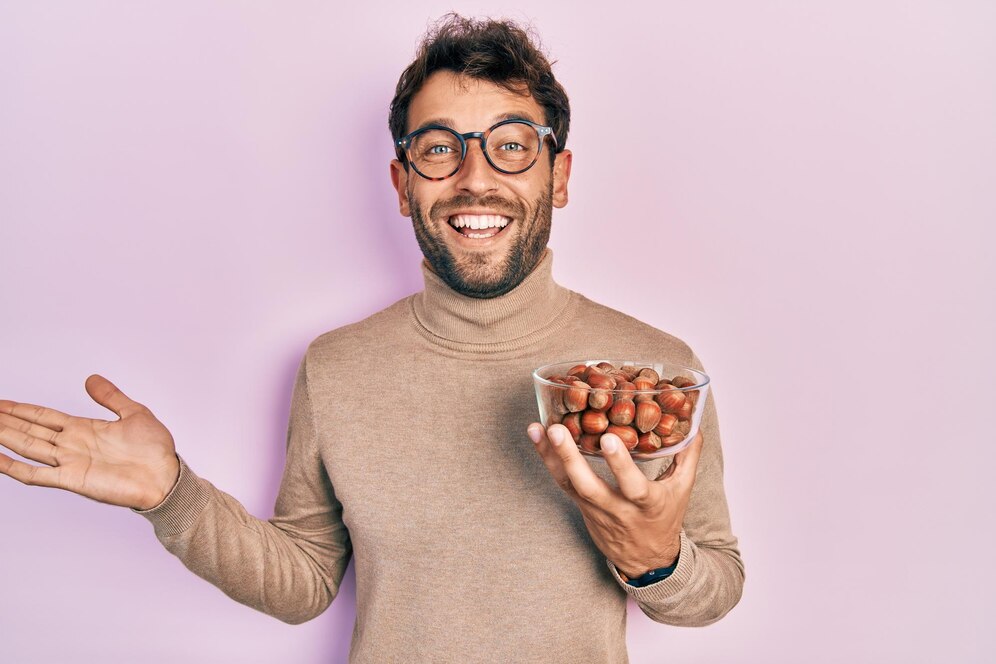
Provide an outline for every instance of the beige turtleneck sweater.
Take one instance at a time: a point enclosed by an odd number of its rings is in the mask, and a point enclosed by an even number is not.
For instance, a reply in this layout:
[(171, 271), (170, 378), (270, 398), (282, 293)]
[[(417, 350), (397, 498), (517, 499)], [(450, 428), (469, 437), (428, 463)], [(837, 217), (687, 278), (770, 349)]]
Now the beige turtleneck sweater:
[[(356, 619), (349, 662), (626, 662), (626, 600), (629, 595), (652, 620), (673, 625), (705, 625), (723, 617), (740, 599), (744, 575), (736, 538), (732, 535), (722, 479), (723, 468), (714, 391), (710, 391), (702, 423), (704, 446), (684, 523), (678, 566), (670, 577), (640, 589), (627, 585), (591, 541), (577, 507), (557, 485), (527, 437), (526, 427), (539, 418), (530, 371), (550, 362), (615, 357), (668, 361), (702, 369), (697, 358), (683, 341), (558, 285), (552, 278), (552, 250), (514, 291), (493, 299), (471, 299), (452, 290), (422, 262), (426, 288), (361, 321), (321, 335), (310, 344), (301, 363), (293, 392), (284, 472), (272, 519), (253, 518), (236, 500), (196, 474), (182, 461), (178, 483), (160, 505), (140, 513), (151, 521), (162, 544), (194, 572), (236, 600), (291, 624), (316, 618), (334, 600), (351, 555), (356, 571)], [(658, 477), (670, 461), (665, 459), (640, 464), (647, 477)], [(606, 481), (615, 482), (603, 461), (593, 458), (589, 463)]]

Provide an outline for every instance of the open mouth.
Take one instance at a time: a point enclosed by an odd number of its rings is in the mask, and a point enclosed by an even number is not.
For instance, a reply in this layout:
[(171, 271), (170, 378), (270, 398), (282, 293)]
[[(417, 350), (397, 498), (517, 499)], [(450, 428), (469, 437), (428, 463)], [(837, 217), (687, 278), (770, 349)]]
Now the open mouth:
[(499, 234), (512, 222), (511, 218), (499, 215), (484, 215), (458, 214), (451, 216), (448, 220), (449, 225), (464, 236), (473, 239), (489, 239)]

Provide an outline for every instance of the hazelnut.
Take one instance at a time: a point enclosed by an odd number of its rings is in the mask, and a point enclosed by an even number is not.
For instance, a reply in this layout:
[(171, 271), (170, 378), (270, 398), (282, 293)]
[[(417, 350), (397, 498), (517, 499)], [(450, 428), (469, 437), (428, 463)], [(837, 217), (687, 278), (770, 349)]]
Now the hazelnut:
[(567, 376), (580, 376), (587, 370), (587, 365), (583, 364), (576, 365), (567, 371)]
[(633, 399), (634, 396), (635, 386), (632, 382), (626, 381), (617, 383), (616, 388), (615, 387), (617, 399)]
[(687, 377), (683, 376), (676, 376), (671, 379), (671, 383), (676, 387), (681, 388), (690, 387), (696, 385), (695, 381)]
[(641, 402), (636, 405), (635, 421), (634, 424), (639, 431), (644, 433), (652, 430), (657, 426), (662, 416), (662, 412), (661, 407), (653, 400)]
[(652, 368), (647, 367), (640, 370), (637, 377), (643, 377), (650, 378), (654, 384), (658, 383), (660, 381), (660, 377), (657, 371)]
[(612, 371), (616, 369), (611, 363), (603, 361), (604, 362), (600, 362), (595, 365), (604, 371), (608, 372)]
[(680, 421), (681, 420), (689, 420), (691, 417), (693, 409), (692, 402), (686, 399), (680, 410), (676, 413)]
[(589, 385), (579, 380), (575, 380), (567, 389), (563, 398), (564, 404), (570, 412), (579, 412), (585, 409), (588, 404)]
[(563, 418), (561, 423), (567, 428), (576, 444), (583, 432), (581, 425), (581, 414), (577, 412), (573, 412), (565, 415)]
[(670, 434), (679, 434), (684, 437), (687, 436), (691, 428), (691, 424), (689, 420), (678, 420)]
[(627, 398), (618, 398), (609, 409), (607, 414), (609, 421), (613, 424), (622, 426), (631, 424), (635, 417), (637, 409), (633, 401)]
[(586, 368), (584, 372), (580, 377), (586, 382), (590, 379), (592, 375), (599, 374), (603, 374), (607, 373), (596, 365), (591, 365)]
[(681, 434), (674, 434), (674, 433), (662, 439), (661, 447), (668, 447), (676, 445), (681, 442), (685, 439), (685, 435)]
[(613, 404), (613, 396), (611, 392), (607, 390), (593, 390), (590, 394), (588, 404), (593, 410), (603, 411), (607, 410)]
[(604, 433), (612, 433), (618, 436), (626, 448), (631, 451), (635, 448), (638, 443), (638, 432), (631, 426), (622, 426), (611, 424), (610, 423)]
[(661, 437), (666, 437), (675, 431), (676, 425), (679, 421), (676, 415), (669, 413), (663, 413), (658, 424), (652, 430)]
[(678, 413), (686, 402), (686, 398), (685, 393), (677, 389), (666, 389), (656, 396), (656, 401), (661, 407), (664, 412)]
[(612, 405), (613, 397), (611, 391), (616, 385), (615, 380), (606, 374), (592, 374), (589, 380), (589, 384), (593, 389), (589, 396), (588, 402), (591, 407), (597, 410), (605, 410)]
[(617, 385), (629, 381), (630, 375), (617, 369), (615, 370), (609, 371), (606, 375), (610, 376), (616, 381)]
[(636, 391), (645, 393), (637, 393), (635, 396), (635, 401), (638, 402), (646, 401), (654, 399), (654, 395), (648, 391), (653, 390), (657, 382), (649, 377), (641, 376), (637, 376), (632, 382)]
[(582, 412), (580, 422), (583, 433), (598, 434), (604, 432), (609, 425), (609, 421), (605, 412), (596, 410), (588, 410)]
[(693, 408), (697, 403), (698, 399), (700, 395), (700, 390), (690, 390), (686, 392), (686, 399), (691, 402)]
[(661, 448), (662, 444), (662, 439), (658, 434), (653, 431), (648, 431), (650, 432), (641, 433), (638, 438), (638, 442), (635, 448), (635, 451), (647, 453), (655, 452)]
[(577, 442), (580, 449), (590, 453), (597, 453), (600, 449), (600, 434), (582, 434)]

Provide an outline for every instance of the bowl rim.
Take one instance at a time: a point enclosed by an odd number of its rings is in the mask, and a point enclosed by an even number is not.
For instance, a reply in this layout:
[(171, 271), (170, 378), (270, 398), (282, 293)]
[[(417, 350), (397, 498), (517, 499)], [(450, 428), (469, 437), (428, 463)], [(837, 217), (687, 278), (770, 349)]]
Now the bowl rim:
[[(694, 385), (681, 388), (668, 388), (631, 391), (635, 394), (656, 394), (672, 390), (685, 391), (698, 390), (710, 384), (710, 377), (702, 371), (688, 366), (665, 361), (633, 361), (627, 360), (624, 364), (643, 365), (649, 365), (658, 364), (690, 372), (702, 381)], [(593, 360), (561, 361), (545, 364), (533, 370), (532, 375), (535, 383), (546, 385), (567, 388), (565, 385), (547, 380), (539, 375), (542, 370), (559, 365), (573, 366), (583, 364), (590, 366), (604, 361), (615, 365), (617, 363), (607, 359), (595, 359)], [(604, 391), (615, 392), (620, 391), (613, 388)], [(591, 388), (595, 390), (604, 388)]]

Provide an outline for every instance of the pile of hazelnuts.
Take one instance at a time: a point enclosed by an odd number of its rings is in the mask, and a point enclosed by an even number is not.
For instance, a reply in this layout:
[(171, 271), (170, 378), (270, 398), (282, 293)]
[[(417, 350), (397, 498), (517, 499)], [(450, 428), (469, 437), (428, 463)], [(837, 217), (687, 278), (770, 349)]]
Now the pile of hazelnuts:
[(549, 376), (545, 380), (565, 386), (553, 389), (551, 423), (559, 422), (566, 427), (582, 451), (595, 454), (600, 450), (600, 436), (605, 433), (616, 434), (629, 451), (635, 453), (650, 453), (681, 443), (690, 432), (692, 413), (700, 395), (698, 390), (685, 390), (697, 383), (684, 375), (664, 380), (654, 368), (627, 365), (617, 368), (607, 361), (591, 365), (579, 364), (568, 370), (565, 376)]

